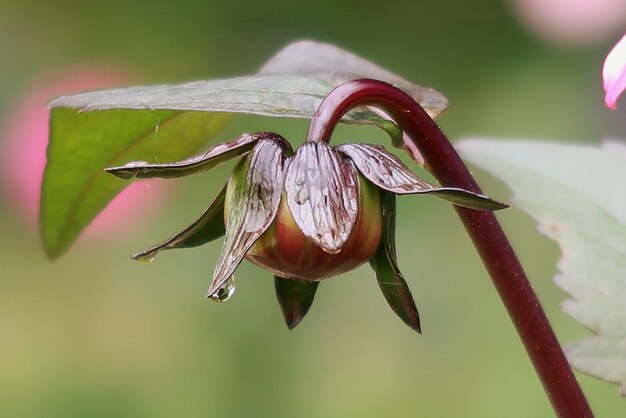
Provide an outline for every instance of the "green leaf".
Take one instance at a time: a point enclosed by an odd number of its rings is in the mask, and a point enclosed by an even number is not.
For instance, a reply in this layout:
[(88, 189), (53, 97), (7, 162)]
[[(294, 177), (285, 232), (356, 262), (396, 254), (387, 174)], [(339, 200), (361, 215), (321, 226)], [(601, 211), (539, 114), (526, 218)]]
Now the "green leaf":
[(66, 251), (82, 231), (109, 202), (128, 184), (104, 172), (102, 168), (136, 160), (178, 160), (196, 152), (224, 126), (228, 116), (201, 112), (161, 111), (146, 110), (140, 111), (112, 110), (96, 112), (81, 112), (75, 109), (57, 108), (51, 111), (50, 137), (43, 183), (40, 212), (41, 234), (45, 250), (49, 257), (56, 258)]
[(377, 65), (354, 54), (330, 44), (326, 44), (308, 40), (301, 40), (288, 45), (271, 58), (261, 69), (259, 74), (286, 74), (310, 76), (325, 81), (334, 86), (342, 84), (347, 81), (360, 78), (370, 78), (385, 81), (402, 89), (424, 107), (432, 118), (439, 116), (448, 106), (448, 102), (445, 96), (433, 89), (419, 86)]
[(555, 279), (556, 283), (571, 295), (572, 299), (563, 304), (564, 310), (596, 335), (566, 347), (566, 353), (571, 364), (578, 369), (593, 376), (621, 385), (620, 394), (626, 395), (626, 148), (623, 143), (608, 143), (600, 147), (521, 142), (478, 140), (466, 140), (457, 145), (464, 157), (507, 183), (514, 193), (513, 205), (527, 212), (538, 221), (540, 231), (558, 242), (564, 254), (558, 264), (560, 273)]
[[(335, 87), (341, 84), (324, 80), (322, 75), (257, 75), (225, 79), (202, 81), (171, 85), (159, 85), (124, 88), (83, 93), (59, 98), (50, 103), (51, 108), (66, 107), (87, 111), (118, 109), (150, 110), (174, 110), (236, 113), (289, 118), (311, 118), (314, 112), (325, 96)], [(392, 121), (386, 120), (366, 109), (357, 109), (348, 113), (344, 118), (345, 122), (361, 124), (372, 124), (397, 136), (397, 127)], [(433, 116), (441, 112), (440, 108), (426, 107), (427, 111)]]
[[(349, 80), (361, 78), (373, 78), (383, 80), (402, 88), (424, 107), (431, 117), (435, 117), (445, 110), (448, 103), (444, 95), (432, 89), (418, 86), (362, 58), (334, 46), (310, 41), (300, 41), (287, 46), (266, 63), (258, 74), (250, 76), (167, 85), (140, 86), (83, 93), (59, 98), (50, 103), (50, 107), (67, 107), (87, 111), (118, 109), (135, 109), (199, 111), (241, 113), (275, 117), (310, 118), (323, 98), (335, 87)], [(345, 116), (345, 122), (374, 124), (386, 130), (393, 136), (401, 135), (399, 128), (392, 122), (367, 109), (356, 109)]]
[[(434, 89), (419, 86), (356, 55), (332, 45), (309, 41), (301, 41), (290, 44), (270, 59), (256, 75), (215, 80), (197, 81), (189, 83), (131, 87), (83, 93), (58, 98), (50, 103), (51, 107), (69, 107), (86, 111), (116, 109), (157, 109), (239, 113), (286, 118), (310, 118), (326, 95), (334, 88), (350, 80), (361, 78), (374, 78), (396, 85), (412, 96), (435, 119), (449, 106), (446, 97)], [(349, 112), (342, 121), (349, 123), (372, 124), (386, 131), (395, 143), (402, 144), (402, 129), (379, 113), (363, 107)]]

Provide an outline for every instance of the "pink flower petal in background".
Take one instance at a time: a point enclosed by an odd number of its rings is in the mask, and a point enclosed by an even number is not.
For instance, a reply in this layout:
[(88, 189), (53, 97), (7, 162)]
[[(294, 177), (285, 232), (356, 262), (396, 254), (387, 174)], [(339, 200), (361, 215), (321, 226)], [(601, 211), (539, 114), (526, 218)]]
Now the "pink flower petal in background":
[(602, 74), (605, 93), (605, 105), (611, 109), (615, 109), (617, 100), (626, 88), (626, 35), (624, 35), (608, 54), (604, 62)]
[(613, 37), (616, 31), (621, 31), (626, 25), (626, 0), (513, 0), (518, 15), (522, 23), (532, 32), (540, 38), (559, 44), (583, 46), (587, 45), (600, 44)]
[[(60, 95), (127, 84), (130, 78), (120, 72), (98, 67), (68, 69), (53, 78), (32, 83), (10, 108), (0, 128), (0, 178), (4, 202), (29, 226), (35, 229), (38, 224), (38, 215), (41, 181), (46, 161), (46, 150), (48, 139), (48, 127), (49, 111), (46, 105), (52, 98)], [(86, 230), (86, 237), (99, 239), (113, 236), (143, 221), (152, 208), (158, 205), (165, 188), (164, 182), (135, 182), (117, 196)]]

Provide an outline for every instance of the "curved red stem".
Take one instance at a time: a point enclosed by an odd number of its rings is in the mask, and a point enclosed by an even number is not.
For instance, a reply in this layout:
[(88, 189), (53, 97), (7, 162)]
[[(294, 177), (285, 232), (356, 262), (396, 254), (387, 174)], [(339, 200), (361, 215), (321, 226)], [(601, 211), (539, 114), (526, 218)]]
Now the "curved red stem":
[[(479, 253), (534, 365), (557, 416), (565, 418), (593, 417), (592, 411), (565, 357), (561, 347), (516, 255), (492, 212), (455, 207)], [(347, 82), (330, 92), (317, 109), (311, 121), (307, 141), (323, 141), (328, 142), (336, 125), (345, 113), (358, 106), (373, 106), (384, 110), (404, 130), (419, 149), (433, 174), (443, 186), (458, 187), (477, 193), (482, 193), (479, 187), (447, 138), (419, 104), (401, 90), (389, 84), (380, 81), (364, 79)]]

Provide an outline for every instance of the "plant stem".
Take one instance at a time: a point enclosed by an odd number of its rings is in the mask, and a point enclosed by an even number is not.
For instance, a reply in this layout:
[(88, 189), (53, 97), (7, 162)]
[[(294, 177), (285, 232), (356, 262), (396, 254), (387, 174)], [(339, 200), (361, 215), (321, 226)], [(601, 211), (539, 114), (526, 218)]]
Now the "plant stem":
[[(542, 383), (557, 416), (565, 418), (594, 417), (582, 391), (577, 382), (546, 316), (508, 240), (492, 212), (455, 207), (457, 212), (474, 243), (513, 322)], [(348, 82), (334, 89), (321, 103), (311, 121), (307, 141), (323, 141), (328, 142), (336, 125), (345, 113), (358, 106), (373, 106), (385, 111), (407, 134), (420, 151), (433, 174), (443, 186), (462, 188), (477, 193), (483, 193), (445, 135), (419, 104), (401, 90), (389, 84), (375, 80), (362, 79)]]

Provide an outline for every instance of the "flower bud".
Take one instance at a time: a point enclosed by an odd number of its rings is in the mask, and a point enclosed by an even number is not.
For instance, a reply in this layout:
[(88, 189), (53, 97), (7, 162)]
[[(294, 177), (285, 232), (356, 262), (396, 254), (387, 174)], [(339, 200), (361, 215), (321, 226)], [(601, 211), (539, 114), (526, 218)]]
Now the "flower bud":
[[(270, 226), (253, 245), (246, 255), (248, 261), (281, 277), (312, 281), (316, 281), (352, 270), (370, 259), (376, 251), (380, 242), (382, 226), (381, 191), (362, 176), (358, 174), (358, 213), (356, 222), (350, 235), (339, 252), (332, 254), (325, 251), (304, 235), (296, 223), (288, 207), (285, 194), (283, 193), (276, 217)], [(242, 170), (236, 169), (228, 183), (224, 213), (226, 225), (228, 222), (229, 205), (234, 191), (246, 177)]]

